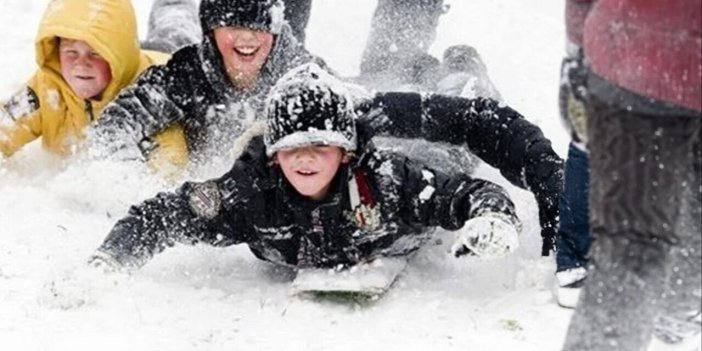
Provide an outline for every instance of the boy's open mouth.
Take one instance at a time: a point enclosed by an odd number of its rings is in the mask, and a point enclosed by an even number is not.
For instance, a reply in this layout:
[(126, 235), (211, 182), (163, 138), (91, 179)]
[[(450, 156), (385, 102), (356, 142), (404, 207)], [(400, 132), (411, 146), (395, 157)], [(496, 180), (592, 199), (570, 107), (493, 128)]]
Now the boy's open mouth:
[(234, 47), (234, 49), (235, 53), (243, 57), (244, 58), (253, 58), (256, 54), (259, 51), (260, 47), (245, 46), (240, 46), (242, 47)]
[(318, 172), (307, 170), (298, 170), (295, 172), (302, 176), (313, 176), (317, 174)]
[(81, 80), (93, 80), (94, 78), (93, 76), (77, 75), (76, 74), (75, 78)]

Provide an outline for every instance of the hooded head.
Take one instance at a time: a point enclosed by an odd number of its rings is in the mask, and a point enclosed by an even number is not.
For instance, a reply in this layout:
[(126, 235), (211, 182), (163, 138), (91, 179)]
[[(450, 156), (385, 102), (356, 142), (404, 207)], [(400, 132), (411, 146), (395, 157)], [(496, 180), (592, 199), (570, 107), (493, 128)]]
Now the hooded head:
[(200, 19), (203, 33), (209, 33), (214, 29), (218, 27), (242, 27), (276, 34), (280, 33), (284, 20), (284, 5), (281, 0), (202, 0), (200, 4)]
[(326, 145), (338, 146), (348, 151), (355, 151), (357, 146), (356, 128), (355, 123), (356, 116), (351, 96), (343, 83), (315, 64), (305, 64), (291, 71), (280, 79), (269, 94), (266, 110), (267, 116), (267, 127), (265, 135), (266, 152), (270, 156), (281, 150), (285, 150), (309, 146)]
[(35, 43), (37, 64), (43, 69), (59, 76), (61, 75), (61, 66), (59, 58), (59, 38), (86, 42), (95, 51), (109, 64), (112, 79), (102, 93), (102, 101), (112, 100), (120, 90), (132, 82), (138, 71), (140, 62), (140, 53), (135, 14), (130, 0), (51, 0), (48, 5), (43, 17)]
[[(204, 68), (206, 72), (215, 72), (216, 76), (214, 81), (219, 81), (216, 85), (222, 85), (221, 89), (226, 91), (228, 86), (233, 86), (241, 91), (252, 91), (256, 90), (260, 78), (277, 44), (285, 26), (284, 13), (284, 6), (281, 0), (203, 0), (200, 4), (200, 17), (203, 34), (203, 43), (201, 51)], [(223, 82), (220, 78), (226, 78)]]

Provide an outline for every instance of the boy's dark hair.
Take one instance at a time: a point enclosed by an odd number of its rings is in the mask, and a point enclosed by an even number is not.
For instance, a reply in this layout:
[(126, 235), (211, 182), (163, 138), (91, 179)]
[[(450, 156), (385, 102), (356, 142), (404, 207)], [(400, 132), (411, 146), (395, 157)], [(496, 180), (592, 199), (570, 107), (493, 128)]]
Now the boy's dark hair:
[(218, 27), (243, 27), (278, 34), (280, 31), (284, 21), (284, 3), (280, 0), (202, 0), (199, 9), (201, 25), (204, 34)]
[(354, 105), (349, 94), (345, 94), (346, 90), (342, 83), (315, 64), (306, 64), (290, 72), (281, 79), (272, 90), (267, 101), (267, 127), (265, 135), (266, 150), (269, 156), (280, 150), (315, 145), (331, 145), (338, 146), (349, 151), (354, 151), (357, 147)]

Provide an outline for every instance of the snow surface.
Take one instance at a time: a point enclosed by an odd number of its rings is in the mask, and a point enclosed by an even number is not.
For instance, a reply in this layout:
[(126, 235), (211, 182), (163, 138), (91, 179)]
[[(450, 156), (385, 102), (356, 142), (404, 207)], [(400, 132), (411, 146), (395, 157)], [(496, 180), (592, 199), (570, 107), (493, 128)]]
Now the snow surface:
[[(129, 164), (94, 163), (66, 165), (44, 153), (36, 142), (9, 160), (0, 160), (0, 350), (323, 350), (560, 350), (572, 312), (556, 307), (552, 293), (555, 265), (553, 258), (539, 258), (540, 245), (538, 211), (530, 193), (509, 186), (524, 224), (520, 247), (514, 255), (500, 260), (456, 259), (447, 254), (453, 240), (451, 233), (442, 233), (436, 243), (418, 253), (391, 291), (382, 299), (368, 306), (310, 301), (291, 296), (291, 273), (255, 259), (245, 247), (218, 248), (181, 246), (168, 250), (131, 275), (107, 275), (85, 268), (84, 262), (131, 204), (170, 186)], [(440, 58), (445, 47), (465, 42), (476, 47), (487, 65), (490, 76), (506, 102), (543, 128), (559, 154), (565, 156), (568, 139), (558, 119), (557, 96), (560, 60), (564, 51), (563, 0), (446, 0), (453, 8), (442, 18), (432, 54)], [(309, 48), (345, 76), (356, 75), (375, 0), (315, 0), (307, 38)], [(4, 0), (0, 17), (0, 31), (5, 35), (0, 44), (0, 99), (6, 99), (28, 79), (35, 68), (33, 40), (46, 1)], [(139, 18), (140, 32), (143, 38), (151, 1), (134, 1)], [(481, 175), (499, 179), (495, 170), (481, 169)]]

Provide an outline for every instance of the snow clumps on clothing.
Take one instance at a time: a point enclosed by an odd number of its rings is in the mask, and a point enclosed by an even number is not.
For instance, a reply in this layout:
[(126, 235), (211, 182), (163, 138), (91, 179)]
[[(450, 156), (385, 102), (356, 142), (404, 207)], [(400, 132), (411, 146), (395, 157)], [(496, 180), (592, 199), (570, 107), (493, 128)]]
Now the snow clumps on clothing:
[(356, 150), (357, 144), (357, 136), (355, 123), (356, 115), (352, 95), (349, 89), (339, 80), (315, 64), (306, 64), (295, 69), (284, 75), (272, 90), (267, 101), (267, 128), (265, 136), (265, 141), (268, 155), (272, 156), (276, 151), (314, 145), (334, 145), (350, 151)]

